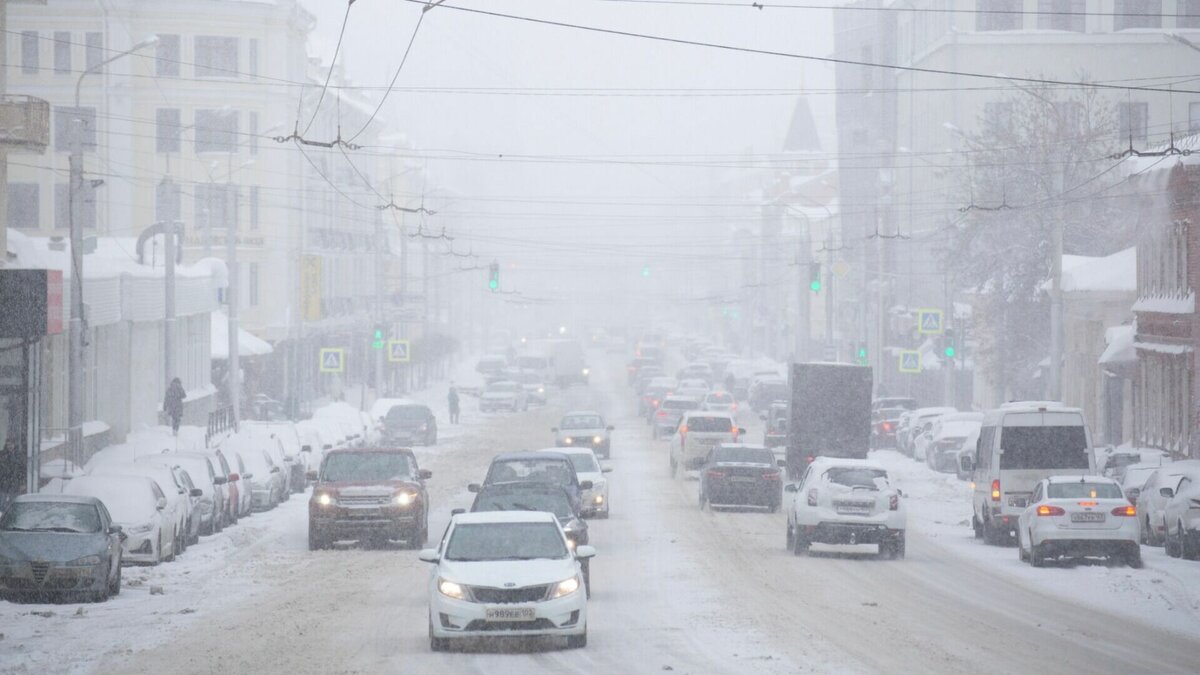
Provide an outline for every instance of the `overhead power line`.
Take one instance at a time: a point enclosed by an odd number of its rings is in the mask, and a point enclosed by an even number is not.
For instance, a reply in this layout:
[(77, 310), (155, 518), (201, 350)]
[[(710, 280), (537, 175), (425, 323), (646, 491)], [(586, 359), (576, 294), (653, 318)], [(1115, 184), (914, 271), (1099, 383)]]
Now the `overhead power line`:
[[(1079, 17), (1102, 16), (1125, 17), (1144, 17), (1145, 13), (1115, 11), (1111, 12), (1068, 11), (1048, 10), (994, 9), (984, 10), (947, 7), (943, 8), (931, 7), (927, 8), (907, 7), (892, 5), (880, 6), (858, 5), (821, 5), (805, 3), (782, 3), (747, 0), (738, 2), (727, 0), (591, 0), (602, 3), (637, 5), (727, 8), (760, 10), (769, 9), (865, 12), (902, 13), (911, 14), (945, 14), (1018, 15)], [(1200, 18), (1200, 14), (1183, 13), (1175, 15), (1181, 18)]]

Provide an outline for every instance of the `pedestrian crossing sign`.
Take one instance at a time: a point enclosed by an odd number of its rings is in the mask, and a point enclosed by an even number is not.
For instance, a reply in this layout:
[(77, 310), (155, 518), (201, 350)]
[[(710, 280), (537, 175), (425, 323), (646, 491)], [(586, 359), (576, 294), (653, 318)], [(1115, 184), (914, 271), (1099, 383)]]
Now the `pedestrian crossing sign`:
[(918, 309), (918, 333), (924, 335), (939, 335), (944, 333), (944, 315), (941, 310), (933, 309)]
[(920, 373), (922, 369), (920, 352), (916, 350), (901, 350), (899, 353), (899, 371), (903, 373)]
[(320, 367), (319, 369), (321, 373), (344, 373), (345, 369), (345, 353), (344, 349), (338, 348), (322, 348), (320, 351)]
[(389, 362), (398, 363), (407, 363), (411, 361), (410, 344), (408, 340), (389, 340), (387, 344)]

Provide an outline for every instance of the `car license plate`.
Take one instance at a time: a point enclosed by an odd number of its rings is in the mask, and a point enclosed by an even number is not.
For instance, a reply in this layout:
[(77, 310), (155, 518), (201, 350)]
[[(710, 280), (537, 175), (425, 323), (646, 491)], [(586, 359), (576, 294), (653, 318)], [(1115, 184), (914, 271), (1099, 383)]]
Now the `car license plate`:
[(1079, 512), (1071, 514), (1071, 521), (1078, 523), (1092, 523), (1105, 522), (1107, 516), (1103, 513), (1093, 512)]
[(861, 506), (846, 505), (842, 506), (837, 506), (836, 509), (837, 513), (843, 515), (869, 515), (871, 511), (871, 508), (867, 506)]
[(535, 610), (532, 608), (511, 608), (494, 607), (486, 609), (485, 617), (489, 621), (533, 621), (535, 618)]
[(735, 482), (750, 483), (755, 482), (756, 479), (754, 477), (744, 476), (735, 476), (731, 477), (731, 481)]

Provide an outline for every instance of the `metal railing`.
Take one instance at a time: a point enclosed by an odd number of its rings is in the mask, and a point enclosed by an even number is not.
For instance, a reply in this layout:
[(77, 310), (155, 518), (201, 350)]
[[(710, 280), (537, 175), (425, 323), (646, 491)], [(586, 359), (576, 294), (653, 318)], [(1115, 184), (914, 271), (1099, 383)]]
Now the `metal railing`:
[(232, 406), (226, 406), (208, 413), (208, 418), (207, 427), (205, 435), (205, 446), (210, 448), (212, 439), (218, 436), (222, 436), (236, 429), (236, 421)]

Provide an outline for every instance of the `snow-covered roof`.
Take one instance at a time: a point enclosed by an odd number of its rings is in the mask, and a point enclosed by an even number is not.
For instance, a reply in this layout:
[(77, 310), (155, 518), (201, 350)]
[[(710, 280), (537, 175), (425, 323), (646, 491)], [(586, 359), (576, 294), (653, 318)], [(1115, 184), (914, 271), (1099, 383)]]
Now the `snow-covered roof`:
[(1133, 312), (1148, 312), (1174, 314), (1190, 314), (1195, 312), (1195, 297), (1193, 292), (1184, 297), (1147, 297), (1139, 298), (1132, 307)]
[(1136, 247), (1131, 247), (1107, 256), (1099, 257), (1064, 255), (1062, 259), (1062, 291), (1067, 292), (1135, 292), (1137, 288), (1137, 260)]
[[(228, 333), (229, 327), (228, 318), (224, 311), (217, 310), (211, 313), (210, 331), (211, 335), (211, 358), (215, 360), (224, 360), (229, 358), (229, 344)], [(238, 332), (238, 346), (239, 356), (254, 356), (270, 354), (274, 351), (270, 344), (239, 327)]]
[(1107, 328), (1105, 332), (1106, 348), (1099, 358), (1098, 363), (1102, 365), (1114, 365), (1128, 363), (1133, 363), (1137, 361), (1137, 355), (1134, 343), (1136, 330), (1134, 325), (1123, 325)]
[[(83, 255), (83, 275), (85, 279), (98, 278), (112, 278), (124, 275), (138, 277), (163, 277), (165, 273), (161, 248), (157, 257), (157, 265), (142, 264), (137, 261), (137, 238), (113, 237), (96, 237), (96, 251)], [(17, 259), (6, 264), (7, 268), (27, 268), (61, 270), (65, 279), (71, 278), (70, 249), (69, 242), (61, 239), (41, 236), (31, 236), (16, 230), (8, 230), (8, 249)], [(209, 277), (214, 275), (211, 265), (190, 265), (182, 264), (175, 267), (177, 277)], [(146, 251), (147, 264), (151, 253)]]

